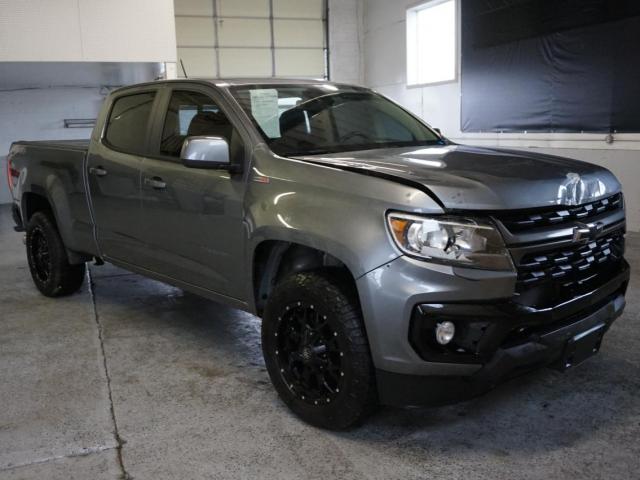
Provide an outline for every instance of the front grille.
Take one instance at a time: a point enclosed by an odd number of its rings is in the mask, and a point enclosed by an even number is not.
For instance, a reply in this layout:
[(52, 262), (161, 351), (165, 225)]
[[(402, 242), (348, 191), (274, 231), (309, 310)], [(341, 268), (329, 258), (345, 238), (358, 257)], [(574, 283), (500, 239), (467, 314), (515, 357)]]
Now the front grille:
[(587, 244), (579, 245), (572, 245), (540, 252), (526, 254), (521, 257), (517, 265), (517, 291), (521, 292), (529, 287), (547, 282), (552, 282), (558, 286), (563, 288), (580, 286), (595, 279), (600, 274), (609, 271), (609, 267), (614, 266), (621, 261), (624, 251), (624, 234), (623, 230), (617, 230)]
[(569, 222), (579, 221), (583, 222), (587, 219), (607, 212), (611, 212), (621, 209), (623, 205), (622, 194), (618, 193), (607, 198), (586, 204), (574, 207), (560, 207), (553, 209), (545, 210), (538, 213), (515, 213), (497, 216), (498, 218), (509, 231), (513, 233), (518, 233), (526, 230), (553, 225), (557, 225)]

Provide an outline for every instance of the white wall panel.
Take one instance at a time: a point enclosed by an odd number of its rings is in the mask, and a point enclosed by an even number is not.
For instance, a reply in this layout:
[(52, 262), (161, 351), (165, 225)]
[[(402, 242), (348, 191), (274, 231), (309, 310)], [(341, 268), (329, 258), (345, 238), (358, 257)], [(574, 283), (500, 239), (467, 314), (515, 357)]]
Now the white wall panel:
[(281, 48), (275, 50), (275, 63), (277, 76), (286, 76), (305, 77), (322, 78), (324, 74), (324, 52), (319, 49), (289, 49)]
[(217, 20), (219, 45), (222, 47), (228, 46), (245, 47), (269, 47), (271, 42), (271, 34), (270, 23), (268, 19), (251, 19), (221, 18)]
[(177, 73), (179, 77), (184, 77), (184, 73), (180, 61), (184, 64), (184, 68), (188, 77), (195, 77), (212, 78), (217, 76), (215, 57), (216, 53), (214, 48), (203, 48), (183, 47), (178, 49), (178, 54)]
[(275, 18), (284, 18), (288, 17), (297, 18), (322, 18), (322, 0), (273, 0), (273, 13)]
[(108, 2), (101, 0), (0, 0), (0, 61), (78, 61), (101, 62), (161, 62), (174, 61), (176, 53), (174, 13), (172, 0), (112, 0)]
[(68, 61), (82, 60), (81, 29), (78, 20), (78, 5), (77, 0), (39, 1), (30, 1), (0, 0), (0, 61), (43, 61), (47, 60)]
[(269, 0), (217, 0), (218, 12), (218, 16), (238, 16), (261, 17), (269, 17)]
[(274, 19), (274, 43), (276, 47), (316, 47), (323, 48), (324, 40), (323, 24), (322, 20), (290, 20)]
[(111, 0), (107, 2), (103, 0), (82, 0), (78, 2), (80, 23), (82, 30), (83, 59), (100, 59), (100, 61), (126, 61), (143, 62), (152, 59), (159, 61), (175, 61), (175, 26), (172, 0)]
[(230, 49), (224, 48), (219, 50), (220, 68), (220, 76), (224, 77), (245, 76), (269, 77), (272, 73), (271, 58), (271, 53), (270, 49), (250, 49), (246, 48), (240, 49)]

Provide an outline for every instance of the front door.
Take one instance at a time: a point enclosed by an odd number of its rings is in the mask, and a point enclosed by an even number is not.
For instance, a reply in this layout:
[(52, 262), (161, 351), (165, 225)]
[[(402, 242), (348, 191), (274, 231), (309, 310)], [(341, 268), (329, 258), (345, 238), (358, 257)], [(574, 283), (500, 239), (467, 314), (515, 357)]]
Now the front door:
[(142, 246), (140, 238), (140, 172), (143, 155), (146, 150), (152, 110), (156, 94), (155, 90), (118, 96), (114, 99), (107, 118), (104, 136), (99, 142), (92, 142), (91, 154), (87, 161), (89, 187), (98, 243), (101, 254), (108, 258), (127, 262), (135, 265)]
[(216, 136), (228, 139), (231, 163), (244, 163), (244, 143), (239, 133), (215, 100), (201, 91), (175, 88), (170, 92), (155, 158), (144, 158), (141, 171), (142, 214), (141, 227), (145, 250), (143, 267), (166, 276), (227, 296), (242, 300), (244, 296), (244, 248), (243, 203), (245, 184), (241, 174), (233, 174), (226, 170), (195, 169), (184, 166), (180, 160), (181, 147), (186, 138), (192, 136)]

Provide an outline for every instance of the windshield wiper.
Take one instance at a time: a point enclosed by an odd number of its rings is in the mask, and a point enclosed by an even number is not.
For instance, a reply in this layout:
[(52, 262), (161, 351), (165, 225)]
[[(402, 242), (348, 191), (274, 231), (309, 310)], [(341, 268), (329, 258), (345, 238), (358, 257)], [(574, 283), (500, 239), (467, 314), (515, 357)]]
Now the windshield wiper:
[(310, 149), (302, 151), (297, 151), (283, 152), (282, 155), (285, 156), (301, 156), (314, 155), (327, 154), (332, 153), (331, 151), (324, 149)]

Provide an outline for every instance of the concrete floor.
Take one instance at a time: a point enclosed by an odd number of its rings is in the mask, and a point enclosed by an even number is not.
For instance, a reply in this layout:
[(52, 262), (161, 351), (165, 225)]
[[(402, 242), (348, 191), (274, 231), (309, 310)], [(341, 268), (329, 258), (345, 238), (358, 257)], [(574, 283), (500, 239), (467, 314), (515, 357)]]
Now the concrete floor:
[(629, 234), (628, 256), (634, 270), (626, 313), (610, 330), (600, 355), (564, 374), (546, 370), (515, 380), (477, 400), (438, 409), (383, 409), (361, 428), (347, 433), (333, 433), (308, 427), (290, 414), (272, 389), (260, 355), (258, 318), (197, 298), (178, 289), (110, 267), (92, 267), (93, 292), (85, 284), (80, 293), (56, 301), (39, 295), (30, 279), (20, 234), (13, 232), (8, 208), (0, 209), (0, 479), (103, 479), (131, 476), (136, 479), (265, 478), (290, 479), (430, 478), (519, 479), (622, 479), (637, 478), (640, 465), (640, 333), (640, 234)]

